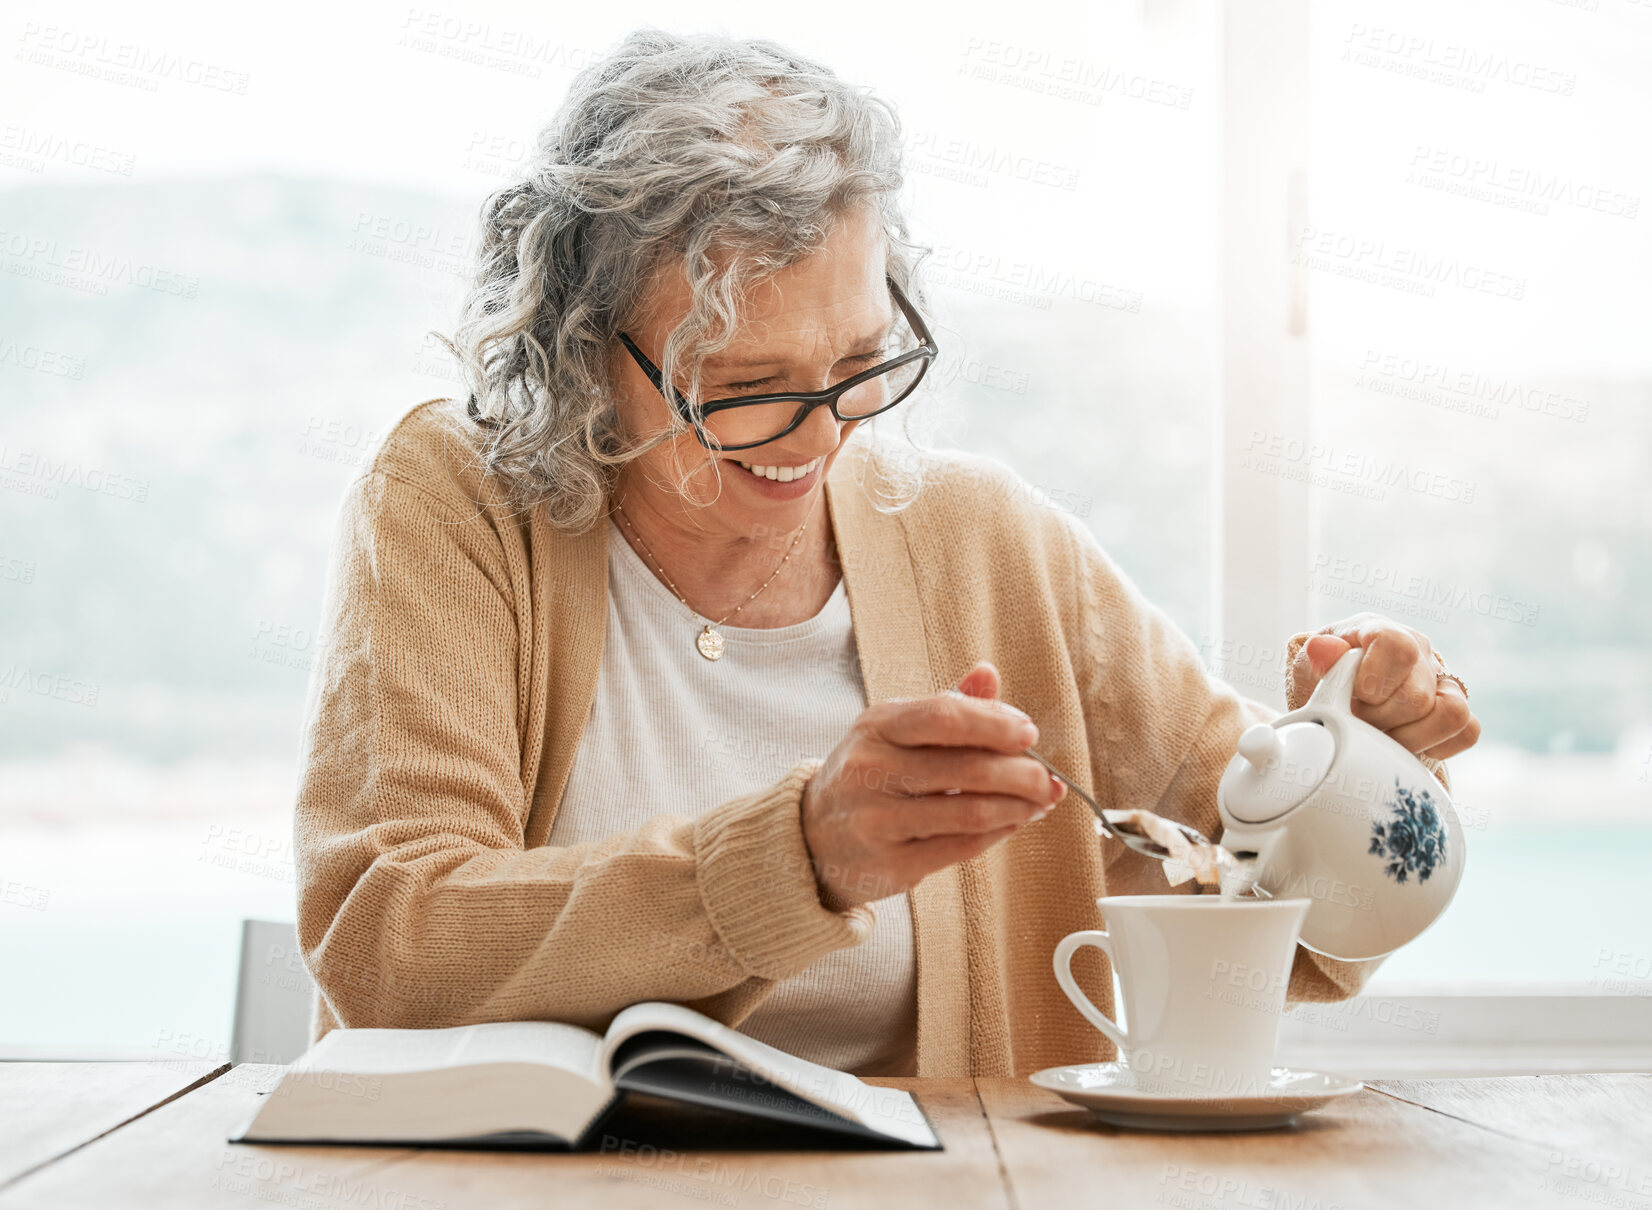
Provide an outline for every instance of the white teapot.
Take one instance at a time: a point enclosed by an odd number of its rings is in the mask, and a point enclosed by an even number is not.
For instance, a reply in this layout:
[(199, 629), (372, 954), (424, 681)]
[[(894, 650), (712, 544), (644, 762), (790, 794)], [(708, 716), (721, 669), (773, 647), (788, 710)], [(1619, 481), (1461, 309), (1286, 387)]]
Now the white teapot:
[(1384, 956), (1418, 936), (1446, 909), (1460, 882), (1465, 855), (1462, 825), (1448, 793), (1417, 757), (1392, 738), (1350, 713), (1354, 681), (1364, 650), (1353, 646), (1330, 668), (1303, 707), (1246, 729), (1218, 787), (1221, 845), (1238, 855), (1256, 854), (1256, 886), (1269, 896), (1311, 899), (1299, 938), (1304, 946), (1325, 956), (1352, 961)]

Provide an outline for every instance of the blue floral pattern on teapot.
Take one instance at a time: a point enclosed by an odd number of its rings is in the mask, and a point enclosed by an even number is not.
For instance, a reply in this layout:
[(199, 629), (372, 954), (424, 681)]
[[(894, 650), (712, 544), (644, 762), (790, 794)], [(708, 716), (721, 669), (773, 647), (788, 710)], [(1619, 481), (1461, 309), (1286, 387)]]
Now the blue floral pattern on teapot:
[(1426, 882), (1437, 866), (1446, 857), (1446, 837), (1443, 825), (1428, 790), (1414, 794), (1395, 777), (1396, 801), (1388, 803), (1396, 813), (1389, 822), (1377, 821), (1373, 823), (1369, 854), (1390, 858), (1384, 872), (1398, 883), (1406, 883), (1408, 873), (1416, 873), (1418, 882)]

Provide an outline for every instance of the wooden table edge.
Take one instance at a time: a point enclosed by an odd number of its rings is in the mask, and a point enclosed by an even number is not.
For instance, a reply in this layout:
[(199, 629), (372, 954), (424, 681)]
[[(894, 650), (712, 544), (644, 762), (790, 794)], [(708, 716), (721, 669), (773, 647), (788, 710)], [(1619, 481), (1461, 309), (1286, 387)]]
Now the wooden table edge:
[(231, 1063), (225, 1062), (163, 1098), (107, 1128), (14, 1174), (0, 1183), (0, 1194), (29, 1177), (53, 1165), (182, 1097), (219, 1078), (231, 1070)]

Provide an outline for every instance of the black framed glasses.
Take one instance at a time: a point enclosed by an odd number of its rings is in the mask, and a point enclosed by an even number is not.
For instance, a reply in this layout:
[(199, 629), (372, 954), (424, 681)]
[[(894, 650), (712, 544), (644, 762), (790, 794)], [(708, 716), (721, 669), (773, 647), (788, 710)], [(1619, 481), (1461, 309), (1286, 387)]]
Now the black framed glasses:
[(777, 439), (798, 428), (815, 408), (826, 405), (839, 421), (861, 421), (896, 406), (915, 390), (939, 350), (921, 316), (891, 277), (886, 279), (893, 298), (907, 322), (904, 329), (897, 321), (890, 336), (901, 349), (897, 354), (822, 391), (774, 393), (726, 397), (701, 403), (698, 414), (675, 387), (668, 388), (660, 371), (624, 331), (617, 335), (651, 382), (694, 430), (702, 445), (723, 451), (751, 448)]

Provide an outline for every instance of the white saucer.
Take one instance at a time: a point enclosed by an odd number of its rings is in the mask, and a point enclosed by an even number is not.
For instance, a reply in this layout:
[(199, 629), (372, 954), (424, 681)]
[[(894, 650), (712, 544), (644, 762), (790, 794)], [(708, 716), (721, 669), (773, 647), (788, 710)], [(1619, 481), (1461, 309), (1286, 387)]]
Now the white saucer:
[(1032, 1083), (1086, 1109), (1105, 1123), (1139, 1129), (1185, 1131), (1237, 1131), (1273, 1128), (1291, 1124), (1299, 1114), (1363, 1089), (1362, 1081), (1338, 1075), (1276, 1067), (1267, 1088), (1253, 1094), (1233, 1095), (1170, 1092), (1137, 1087), (1132, 1071), (1118, 1062), (1066, 1066), (1042, 1070), (1028, 1077)]

